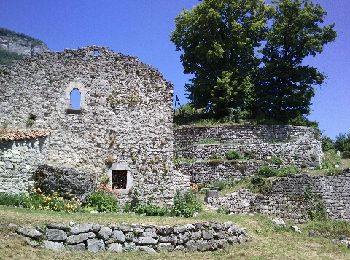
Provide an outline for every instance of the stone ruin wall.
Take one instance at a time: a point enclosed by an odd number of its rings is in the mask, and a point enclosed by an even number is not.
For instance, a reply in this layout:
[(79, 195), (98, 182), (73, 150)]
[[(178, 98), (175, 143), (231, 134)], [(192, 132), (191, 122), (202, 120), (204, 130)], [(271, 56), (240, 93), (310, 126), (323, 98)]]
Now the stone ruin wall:
[(190, 177), (191, 183), (202, 184), (208, 184), (217, 181), (238, 181), (243, 178), (251, 176), (258, 172), (259, 167), (264, 163), (261, 161), (256, 161), (232, 160), (234, 161), (218, 162), (203, 162), (185, 163), (177, 164), (176, 167), (179, 171), (186, 175)]
[(39, 139), (8, 141), (0, 141), (0, 192), (18, 193), (25, 192), (29, 189), (34, 186), (33, 177), (32, 173), (38, 165), (45, 162), (45, 156), (47, 147), (45, 144), (45, 138), (37, 138)]
[[(133, 184), (128, 193), (137, 193), (140, 198), (166, 202), (171, 200), (176, 189), (184, 189), (187, 184), (180, 174), (173, 172), (173, 154), (172, 85), (164, 79), (158, 71), (142, 63), (135, 58), (112, 52), (106, 48), (93, 46), (76, 50), (68, 50), (56, 53), (47, 53), (22, 60), (10, 68), (0, 70), (0, 125), (9, 128), (22, 129), (27, 128), (30, 114), (35, 115), (36, 119), (32, 128), (49, 130), (51, 134), (46, 140), (46, 164), (61, 167), (71, 168), (85, 173), (88, 178), (92, 177), (97, 181), (100, 176), (111, 173), (111, 169), (127, 169), (130, 174), (129, 178)], [(77, 87), (81, 94), (81, 113), (67, 115), (66, 110), (70, 108), (70, 91)], [(175, 178), (179, 185), (174, 185)]]
[[(275, 155), (282, 160), (285, 165), (295, 165), (299, 167), (316, 167), (321, 165), (323, 157), (322, 146), (318, 134), (313, 128), (297, 126), (267, 125), (225, 125), (223, 126), (204, 127), (188, 126), (179, 127), (175, 129), (175, 158), (186, 162), (176, 164), (177, 169), (181, 172), (191, 177), (191, 182), (200, 183), (204, 184), (219, 180), (239, 180), (245, 177), (254, 175), (258, 170), (260, 166), (267, 162)], [(227, 161), (224, 154), (232, 150), (240, 153), (245, 158), (242, 160)], [(222, 159), (212, 160), (213, 155)], [(191, 159), (191, 163), (185, 161)]]
[(42, 229), (36, 229), (32, 227), (21, 227), (17, 229), (17, 233), (25, 237), (28, 244), (34, 247), (42, 247), (53, 250), (67, 250), (76, 251), (87, 250), (91, 252), (98, 252), (102, 251), (117, 252), (142, 251), (153, 253), (165, 251), (213, 251), (224, 248), (230, 245), (241, 243), (247, 241), (247, 235), (246, 230), (230, 222), (222, 223), (204, 222), (199, 223), (168, 226), (163, 226), (146, 224), (142, 225), (136, 224), (115, 224), (104, 226), (97, 224), (72, 224), (72, 225), (52, 223), (47, 225)]
[[(279, 157), (286, 164), (302, 165), (315, 167), (320, 165), (322, 161), (323, 155), (321, 144), (317, 132), (313, 128), (299, 126), (267, 125), (228, 125), (226, 126), (200, 127), (183, 126), (175, 129), (175, 151), (176, 157), (193, 158), (199, 160), (207, 160), (213, 155), (218, 155), (224, 158), (226, 151), (234, 150), (251, 159), (258, 160), (265, 160), (269, 159), (273, 156)], [(213, 144), (200, 144), (207, 139), (218, 142)]]
[[(301, 221), (308, 219), (308, 213), (315, 204), (320, 202), (325, 208), (329, 218), (339, 220), (350, 220), (350, 170), (346, 170), (342, 175), (334, 176), (311, 176), (304, 174), (280, 178), (274, 181), (271, 191), (266, 194), (255, 194), (247, 190), (242, 190), (229, 194), (224, 197), (214, 198), (208, 198), (209, 205), (216, 207), (221, 207), (233, 213), (260, 213), (270, 215), (276, 215), (285, 218), (293, 219)], [(306, 192), (313, 195), (313, 200), (305, 198)]]

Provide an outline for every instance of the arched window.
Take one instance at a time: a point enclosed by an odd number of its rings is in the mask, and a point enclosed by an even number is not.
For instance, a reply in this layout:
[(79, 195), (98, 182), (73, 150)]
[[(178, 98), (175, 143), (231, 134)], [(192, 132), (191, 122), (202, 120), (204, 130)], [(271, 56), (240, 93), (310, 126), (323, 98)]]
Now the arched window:
[(75, 88), (71, 91), (70, 96), (70, 105), (72, 109), (76, 110), (80, 110), (81, 108), (81, 91), (80, 93), (79, 89)]

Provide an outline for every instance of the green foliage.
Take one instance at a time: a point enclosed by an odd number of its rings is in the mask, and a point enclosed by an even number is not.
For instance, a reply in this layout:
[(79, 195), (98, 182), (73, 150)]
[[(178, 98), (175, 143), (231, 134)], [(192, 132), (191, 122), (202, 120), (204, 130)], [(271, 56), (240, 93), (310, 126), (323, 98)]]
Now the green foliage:
[(270, 158), (270, 163), (274, 165), (279, 166), (283, 164), (283, 163), (282, 159), (276, 156), (272, 156), (271, 160)]
[(251, 185), (250, 190), (252, 190), (254, 192), (265, 194), (270, 192), (272, 187), (272, 184), (270, 179), (264, 178), (260, 176), (254, 176), (249, 180), (251, 181)]
[(334, 25), (322, 26), (325, 19), (326, 13), (320, 5), (314, 5), (310, 0), (276, 0), (270, 5), (261, 0), (204, 0), (190, 11), (184, 11), (175, 18), (176, 27), (171, 36), (171, 40), (175, 45), (177, 50), (182, 52), (180, 59), (184, 67), (184, 73), (195, 75), (185, 87), (188, 93), (192, 108), (207, 114), (212, 117), (221, 118), (227, 117), (234, 121), (242, 119), (255, 118), (259, 123), (274, 122), (286, 124), (308, 125), (317, 126), (317, 123), (308, 121), (305, 116), (310, 113), (310, 105), (311, 99), (314, 95), (314, 87), (323, 83), (325, 76), (316, 68), (305, 64), (305, 57), (314, 56), (323, 51), (323, 46), (335, 40), (336, 36)]
[(317, 70), (317, 68), (306, 65), (304, 61), (307, 56), (315, 56), (323, 51), (324, 45), (335, 40), (336, 36), (334, 29), (334, 24), (322, 27), (326, 13), (319, 4), (315, 5), (310, 1), (306, 0), (279, 0), (273, 2), (274, 10), (272, 18), (272, 23), (265, 38), (266, 44), (261, 52), (263, 65), (259, 73), (260, 78), (256, 88), (257, 104), (257, 112), (265, 118), (273, 119), (279, 122), (287, 122), (294, 119), (301, 118), (305, 115), (309, 114), (311, 98), (314, 96), (314, 86), (323, 84), (325, 76)]
[(261, 166), (258, 172), (258, 175), (264, 178), (268, 178), (270, 177), (277, 176), (278, 174), (278, 173), (277, 169), (274, 168), (268, 165), (264, 165), (262, 166)]
[(269, 165), (265, 165), (261, 166), (258, 172), (258, 176), (260, 176), (264, 178), (277, 177), (284, 177), (292, 174), (296, 174), (300, 173), (300, 169), (297, 167), (293, 165), (287, 165), (282, 167), (276, 168)]
[(190, 164), (195, 162), (196, 160), (197, 159), (189, 158), (182, 157), (178, 157), (174, 159), (174, 163), (175, 165), (184, 164)]
[(341, 152), (342, 152), (342, 157), (345, 158), (350, 158), (350, 133), (346, 134), (342, 134), (342, 133), (338, 135), (337, 134), (336, 138), (334, 146), (335, 146), (335, 149)]
[(350, 223), (346, 221), (332, 220), (328, 219), (326, 220), (318, 220), (312, 221), (307, 223), (305, 227), (306, 230), (312, 230), (314, 231), (321, 236), (331, 239), (339, 239), (340, 236), (343, 236), (350, 237)]
[(27, 35), (22, 33), (18, 33), (14, 31), (9, 30), (5, 28), (1, 28), (0, 26), (0, 36), (3, 36), (17, 38), (21, 38), (28, 41), (30, 44), (34, 45), (38, 45), (45, 44), (42, 41)]
[(215, 189), (219, 191), (223, 190), (228, 187), (230, 186), (230, 182), (225, 180), (219, 180), (212, 182), (206, 185), (207, 188), (211, 189)]
[(19, 193), (15, 194), (11, 193), (7, 193), (1, 192), (0, 195), (0, 205), (13, 206), (20, 207), (24, 207), (27, 205), (28, 195), (24, 193)]
[(241, 154), (233, 150), (231, 150), (226, 153), (225, 154), (226, 159), (229, 160), (233, 160), (242, 159), (242, 156), (240, 155)]
[(202, 138), (204, 139), (200, 139), (197, 143), (198, 144), (220, 144), (220, 140), (213, 138)]
[(0, 49), (0, 65), (11, 65), (14, 61), (19, 60), (23, 58), (23, 56), (13, 52), (9, 52), (5, 50)]
[(289, 175), (293, 175), (298, 174), (300, 173), (300, 169), (294, 165), (286, 165), (288, 166), (280, 167), (277, 171), (277, 177), (285, 177)]
[(183, 193), (177, 192), (174, 198), (174, 204), (171, 210), (172, 215), (180, 217), (186, 217), (186, 218), (195, 216), (194, 215), (194, 214), (200, 212), (202, 209), (202, 204), (194, 193), (190, 192), (187, 192)]
[(159, 206), (151, 203), (146, 203), (148, 204), (138, 204), (132, 207), (129, 205), (131, 204), (127, 205), (126, 206), (124, 210), (127, 212), (134, 212), (138, 214), (149, 216), (165, 216), (170, 215), (170, 211), (168, 208)]
[(326, 208), (320, 196), (312, 191), (310, 187), (307, 187), (304, 192), (304, 197), (306, 201), (308, 204), (308, 214), (310, 219), (313, 220), (325, 220), (327, 219), (327, 215)]
[(196, 75), (186, 87), (193, 107), (211, 111), (215, 117), (229, 116), (231, 108), (241, 111), (247, 111), (254, 98), (252, 77), (258, 64), (255, 54), (255, 48), (260, 47), (266, 28), (267, 14), (268, 8), (262, 0), (239, 0), (235, 1), (225, 0), (204, 0), (192, 10), (183, 12), (175, 19), (176, 27), (171, 36), (177, 50), (183, 51), (181, 58), (185, 73)]
[(11, 206), (21, 207), (33, 209), (48, 210), (58, 211), (75, 212), (79, 210), (81, 205), (80, 201), (75, 198), (69, 199), (65, 199), (56, 192), (47, 195), (42, 193), (40, 189), (35, 189), (28, 194), (24, 193), (20, 194), (0, 193), (0, 205), (4, 205)]
[(322, 169), (325, 170), (326, 174), (332, 176), (340, 174), (342, 171), (340, 168), (341, 161), (341, 157), (339, 156), (335, 150), (329, 150), (324, 153), (324, 159), (322, 163)]
[(102, 191), (95, 191), (97, 192), (92, 192), (87, 198), (85, 203), (84, 204), (85, 206), (93, 208), (97, 211), (100, 212), (118, 212), (119, 208), (118, 203), (116, 198), (113, 194)]
[(334, 142), (331, 138), (326, 136), (322, 136), (321, 138), (322, 144), (322, 150), (325, 152), (331, 150), (335, 150), (335, 146)]

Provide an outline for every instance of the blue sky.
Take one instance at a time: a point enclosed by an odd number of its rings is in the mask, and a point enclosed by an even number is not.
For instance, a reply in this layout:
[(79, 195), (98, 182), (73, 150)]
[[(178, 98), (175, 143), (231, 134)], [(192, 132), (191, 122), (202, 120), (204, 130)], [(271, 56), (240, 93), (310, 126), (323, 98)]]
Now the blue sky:
[[(150, 64), (159, 69), (167, 79), (173, 82), (175, 86), (175, 92), (180, 98), (181, 103), (185, 103), (184, 86), (189, 77), (183, 74), (183, 69), (179, 59), (180, 53), (175, 51), (175, 47), (168, 37), (174, 29), (174, 19), (179, 12), (184, 9), (189, 9), (198, 4), (198, 0), (94, 0), (62, 0), (58, 1), (42, 0), (0, 0), (0, 26), (33, 36), (43, 40), (54, 51), (60, 51), (66, 48), (76, 48), (89, 45), (101, 45), (108, 46), (114, 51), (139, 57), (143, 62)], [(317, 89), (316, 95), (313, 101), (312, 112), (309, 118), (318, 121), (321, 129), (332, 138), (340, 132), (350, 132), (350, 91), (348, 85), (350, 81), (350, 17), (348, 13), (350, 6), (350, 0), (314, 0), (319, 3), (329, 12), (325, 23), (336, 23), (336, 28), (338, 35), (336, 42), (326, 46), (324, 53), (315, 58), (307, 60), (309, 63), (316, 66), (328, 76), (324, 85)]]

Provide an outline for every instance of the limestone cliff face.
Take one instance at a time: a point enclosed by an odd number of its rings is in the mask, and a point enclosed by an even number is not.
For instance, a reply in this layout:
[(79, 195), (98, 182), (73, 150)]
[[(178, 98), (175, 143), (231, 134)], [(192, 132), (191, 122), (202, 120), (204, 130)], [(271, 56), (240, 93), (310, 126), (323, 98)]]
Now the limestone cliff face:
[(12, 53), (23, 56), (30, 56), (34, 54), (50, 51), (46, 44), (40, 40), (31, 37), (26, 35), (9, 30), (4, 28), (0, 28), (0, 50)]

